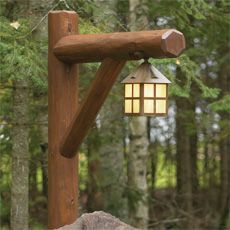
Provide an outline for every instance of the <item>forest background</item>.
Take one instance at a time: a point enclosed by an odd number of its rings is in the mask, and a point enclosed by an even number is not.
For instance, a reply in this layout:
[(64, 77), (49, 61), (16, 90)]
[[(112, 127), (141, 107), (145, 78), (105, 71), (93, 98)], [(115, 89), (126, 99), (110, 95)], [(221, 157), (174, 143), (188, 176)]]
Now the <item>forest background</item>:
[[(230, 125), (229, 121), (230, 103), (229, 87), (230, 59), (229, 52), (230, 38), (230, 0), (73, 0), (1, 0), (0, 50), (1, 54), (0, 65), (0, 189), (0, 229), (28, 229), (44, 229), (47, 222), (47, 148), (48, 143), (47, 130), (47, 17), (49, 10), (75, 10), (80, 16), (80, 34), (120, 31), (149, 30), (168, 28), (178, 29), (185, 35), (186, 49), (180, 57), (168, 59), (150, 59), (150, 62), (171, 80), (168, 116), (164, 118), (150, 117), (125, 117), (122, 113), (123, 88), (120, 81), (141, 62), (130, 61), (122, 72), (99, 114), (79, 153), (79, 190), (80, 214), (97, 210), (103, 210), (140, 229), (230, 229)], [(82, 99), (100, 63), (80, 64), (80, 96)]]

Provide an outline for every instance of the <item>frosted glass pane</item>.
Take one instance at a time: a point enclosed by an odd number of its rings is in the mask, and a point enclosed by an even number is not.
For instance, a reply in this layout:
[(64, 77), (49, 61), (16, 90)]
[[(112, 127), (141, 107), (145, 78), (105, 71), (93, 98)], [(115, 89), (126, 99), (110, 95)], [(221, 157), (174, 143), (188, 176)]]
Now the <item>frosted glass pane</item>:
[(166, 111), (166, 100), (156, 100), (156, 113), (164, 113), (165, 115)]
[(140, 84), (133, 84), (133, 97), (140, 97)]
[(132, 100), (125, 100), (125, 113), (132, 113)]
[(125, 97), (132, 97), (132, 84), (125, 84)]
[(140, 101), (135, 99), (134, 101), (133, 99), (133, 113), (139, 113), (140, 111)]
[(144, 113), (154, 113), (154, 100), (149, 100), (145, 99), (144, 102)]
[(156, 84), (156, 97), (166, 97), (166, 84)]
[(144, 84), (144, 97), (154, 97), (154, 85), (152, 84)]

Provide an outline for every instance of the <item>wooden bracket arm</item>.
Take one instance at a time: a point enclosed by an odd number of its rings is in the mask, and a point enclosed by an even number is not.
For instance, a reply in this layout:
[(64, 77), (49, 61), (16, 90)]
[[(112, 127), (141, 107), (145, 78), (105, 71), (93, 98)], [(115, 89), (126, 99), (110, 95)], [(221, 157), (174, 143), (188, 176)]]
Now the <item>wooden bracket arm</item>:
[(180, 32), (174, 29), (165, 29), (163, 30), (144, 31), (134, 32), (122, 32), (102, 34), (94, 34), (72, 35), (61, 38), (56, 44), (53, 50), (54, 54), (62, 61), (70, 63), (100, 62), (106, 58), (132, 60), (136, 60), (149, 57), (159, 58), (168, 57), (176, 57), (185, 49), (185, 42), (184, 35)]
[(94, 122), (99, 111), (108, 94), (114, 83), (116, 79), (123, 67), (126, 61), (124, 60), (114, 60), (107, 57), (102, 63), (97, 72), (94, 80), (91, 85), (87, 94), (79, 109), (77, 111), (61, 142), (60, 151), (62, 155), (69, 158), (75, 156), (88, 131)]

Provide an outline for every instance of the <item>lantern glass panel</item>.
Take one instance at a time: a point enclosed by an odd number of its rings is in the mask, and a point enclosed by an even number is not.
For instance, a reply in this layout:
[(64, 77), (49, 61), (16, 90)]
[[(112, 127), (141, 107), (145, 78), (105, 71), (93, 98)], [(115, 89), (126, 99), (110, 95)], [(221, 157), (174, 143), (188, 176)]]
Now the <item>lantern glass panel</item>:
[(144, 102), (144, 113), (154, 113), (154, 100), (149, 99), (145, 99)]
[(166, 84), (156, 84), (156, 97), (166, 98), (166, 93), (167, 87), (166, 89)]
[(125, 97), (132, 97), (132, 84), (125, 84)]
[(140, 111), (140, 101), (136, 99), (134, 99), (133, 102), (133, 113), (139, 113)]
[(144, 97), (154, 97), (154, 85), (152, 84), (144, 84)]
[(156, 100), (156, 113), (160, 113), (165, 114), (166, 112), (166, 100)]
[(140, 84), (133, 84), (133, 97), (140, 97)]
[(126, 99), (125, 102), (125, 113), (132, 113), (132, 100), (128, 99)]

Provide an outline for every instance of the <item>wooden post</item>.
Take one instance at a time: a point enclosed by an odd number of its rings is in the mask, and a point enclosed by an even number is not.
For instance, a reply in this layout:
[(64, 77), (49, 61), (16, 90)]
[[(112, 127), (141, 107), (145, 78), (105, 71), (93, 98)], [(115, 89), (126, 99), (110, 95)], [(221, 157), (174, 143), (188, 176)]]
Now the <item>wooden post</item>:
[(60, 148), (61, 153), (63, 156), (71, 158), (71, 157), (75, 156), (77, 151), (84, 139), (89, 129), (93, 124), (100, 109), (112, 87), (116, 79), (123, 67), (126, 61), (124, 60), (114, 60), (107, 57), (102, 63), (97, 72), (94, 80), (91, 85), (85, 98), (76, 114), (73, 119), (61, 143)]
[(53, 53), (53, 48), (59, 39), (65, 36), (77, 33), (78, 18), (76, 12), (58, 11), (54, 12), (50, 12), (48, 17), (49, 37), (48, 66), (48, 108), (48, 124), (49, 151), (48, 158), (48, 228), (52, 229), (73, 223), (77, 217), (77, 196), (78, 192), (77, 185), (77, 158), (75, 157), (69, 159), (62, 156), (59, 150), (60, 141), (66, 129), (69, 125), (77, 108), (77, 64), (66, 64), (58, 60)]

